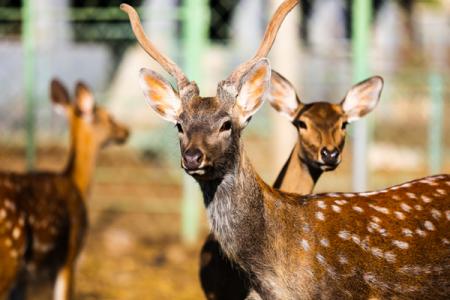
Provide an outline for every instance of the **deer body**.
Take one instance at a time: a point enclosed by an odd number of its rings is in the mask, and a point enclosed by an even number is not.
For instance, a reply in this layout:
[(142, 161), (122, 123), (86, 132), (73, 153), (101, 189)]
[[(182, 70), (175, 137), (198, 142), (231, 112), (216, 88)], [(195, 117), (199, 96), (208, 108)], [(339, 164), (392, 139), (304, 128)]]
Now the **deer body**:
[[(87, 229), (86, 199), (88, 195), (98, 152), (107, 142), (123, 143), (128, 135), (128, 130), (120, 125), (116, 124), (102, 108), (95, 108), (92, 96), (84, 85), (79, 84), (77, 88), (77, 103), (70, 106), (67, 92), (59, 82), (55, 81), (52, 84), (52, 99), (56, 105), (62, 105), (69, 117), (71, 128), (71, 148), (66, 170), (62, 173), (39, 172), (26, 174), (0, 173), (0, 211), (5, 217), (0, 222), (7, 230), (3, 232), (2, 240), (9, 246), (1, 257), (1, 265), (12, 266), (8, 276), (4, 278), (0, 277), (0, 295), (13, 288), (10, 298), (24, 298), (26, 294), (26, 284), (29, 279), (46, 277), (55, 280), (54, 299), (71, 299), (73, 292), (73, 282), (75, 263), (83, 245)], [(14, 212), (18, 217), (14, 221)]]
[[(277, 10), (267, 28), (264, 38), (255, 56), (241, 65), (225, 80), (219, 83), (215, 97), (201, 97), (196, 83), (189, 80), (175, 64), (160, 53), (144, 34), (137, 13), (128, 5), (122, 4), (121, 8), (128, 13), (135, 34), (141, 46), (177, 80), (177, 91), (159, 73), (146, 69), (141, 70), (140, 83), (146, 98), (157, 113), (163, 118), (175, 124), (178, 130), (183, 169), (197, 181), (201, 188), (211, 229), (228, 258), (241, 267), (249, 278), (251, 286), (255, 291), (249, 298), (276, 299), (378, 299), (448, 299), (450, 295), (450, 250), (448, 246), (450, 210), (450, 174), (421, 179), (378, 192), (340, 194), (302, 195), (286, 193), (272, 188), (262, 181), (245, 155), (241, 139), (241, 133), (269, 94), (272, 74), (269, 62), (265, 57), (268, 53), (283, 19), (299, 1), (285, 0)], [(380, 97), (384, 81), (379, 77), (372, 77), (351, 88), (339, 107), (345, 112), (347, 122), (353, 121), (374, 107)], [(323, 152), (328, 159), (335, 159), (336, 153), (333, 148)], [(288, 106), (281, 110), (290, 116), (293, 110)], [(303, 106), (297, 113), (303, 113), (309, 106)], [(306, 129), (308, 124), (299, 123), (300, 128)]]
[(422, 179), (376, 193), (317, 195), (303, 196), (288, 194), (272, 189), (259, 178), (241, 151), (235, 171), (220, 182), (199, 182), (203, 192), (208, 215), (214, 233), (227, 256), (238, 264), (250, 275), (252, 285), (263, 299), (315, 299), (354, 298), (368, 299), (372, 297), (386, 299), (394, 297), (424, 299), (447, 299), (450, 293), (450, 235), (448, 230), (450, 214), (450, 175), (444, 175)]

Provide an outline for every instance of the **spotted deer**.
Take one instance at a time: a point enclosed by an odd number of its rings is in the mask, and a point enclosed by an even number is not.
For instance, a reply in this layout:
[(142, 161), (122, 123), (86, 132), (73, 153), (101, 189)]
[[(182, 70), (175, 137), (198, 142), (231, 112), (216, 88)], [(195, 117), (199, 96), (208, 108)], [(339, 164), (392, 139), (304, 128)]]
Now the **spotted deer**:
[[(158, 51), (145, 35), (136, 12), (132, 7), (122, 4), (121, 8), (128, 13), (134, 33), (142, 47), (176, 80), (177, 91), (159, 73), (143, 68), (140, 73), (140, 82), (146, 98), (154, 110), (163, 118), (175, 124), (178, 130), (183, 169), (197, 181), (201, 188), (210, 225), (226, 256), (245, 272), (254, 291), (248, 299), (437, 299), (448, 299), (450, 295), (450, 234), (449, 230), (450, 212), (450, 174), (445, 174), (419, 179), (379, 191), (360, 193), (337, 193), (302, 195), (283, 192), (269, 186), (259, 177), (245, 153), (240, 134), (263, 103), (270, 87), (271, 69), (266, 56), (272, 45), (278, 29), (284, 17), (298, 2), (285, 0), (277, 11), (255, 56), (235, 69), (228, 78), (218, 84), (216, 97), (200, 97), (197, 85), (186, 77), (179, 67)], [(357, 96), (352, 93), (346, 97), (363, 98), (379, 98), (383, 84), (382, 78), (374, 77), (362, 83)], [(357, 112), (365, 108), (356, 105), (352, 111)]]
[[(324, 171), (332, 171), (338, 166), (341, 160), (341, 154), (345, 143), (346, 129), (348, 123), (356, 120), (374, 109), (379, 99), (378, 97), (359, 97), (362, 91), (361, 87), (365, 87), (365, 82), (360, 83), (351, 89), (340, 103), (334, 104), (327, 102), (317, 102), (306, 104), (301, 102), (292, 84), (277, 72), (272, 70), (269, 94), (268, 99), (273, 108), (286, 117), (295, 127), (297, 131), (297, 141), (288, 159), (284, 165), (274, 183), (273, 187), (286, 192), (301, 194), (310, 194), (319, 178)], [(207, 238), (202, 248), (200, 258), (200, 277), (203, 290), (207, 299), (215, 300), (224, 299), (245, 299), (250, 291), (250, 285), (245, 273), (239, 267), (228, 260), (221, 249), (219, 242), (210, 234)], [(349, 114), (356, 105), (362, 108), (355, 113)]]
[(69, 121), (71, 145), (68, 163), (62, 173), (41, 172), (24, 174), (10, 173), (0, 173), (0, 297), (8, 295), (12, 299), (21, 299), (26, 297), (26, 286), (30, 279), (45, 277), (55, 281), (54, 299), (72, 299), (73, 293), (75, 263), (83, 245), (87, 229), (87, 221), (86, 200), (89, 194), (98, 151), (108, 144), (123, 144), (129, 135), (128, 129), (115, 121), (104, 108), (96, 106), (93, 95), (87, 86), (81, 82), (76, 85), (75, 100), (71, 104), (68, 90), (58, 81), (54, 79), (51, 83), (51, 98), (54, 106), (65, 113)]

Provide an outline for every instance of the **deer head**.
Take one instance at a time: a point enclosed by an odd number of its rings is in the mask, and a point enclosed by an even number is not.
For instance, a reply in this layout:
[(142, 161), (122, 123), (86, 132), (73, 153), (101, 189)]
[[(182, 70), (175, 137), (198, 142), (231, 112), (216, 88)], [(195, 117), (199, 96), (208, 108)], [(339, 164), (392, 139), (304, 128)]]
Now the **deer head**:
[(274, 15), (266, 31), (263, 41), (254, 57), (241, 65), (225, 80), (218, 84), (216, 97), (200, 97), (199, 90), (195, 82), (189, 80), (177, 65), (158, 51), (145, 35), (136, 12), (130, 5), (122, 4), (121, 9), (128, 13), (133, 30), (139, 42), (149, 55), (164, 67), (166, 71), (176, 79), (178, 90), (174, 89), (162, 76), (151, 70), (142, 69), (140, 73), (140, 83), (146, 98), (152, 107), (160, 116), (176, 125), (179, 135), (182, 158), (182, 166), (187, 173), (198, 179), (218, 179), (231, 170), (234, 160), (229, 158), (239, 155), (240, 147), (240, 135), (254, 113), (261, 107), (269, 89), (271, 74), (270, 62), (265, 58), (274, 42), (278, 30), (287, 13), (299, 2), (295, 0), (286, 0), (279, 8)]
[(52, 102), (57, 111), (63, 112), (67, 116), (69, 120), (71, 131), (71, 136), (77, 139), (83, 139), (82, 143), (94, 143), (99, 147), (103, 147), (110, 143), (121, 144), (125, 142), (129, 135), (128, 129), (123, 125), (115, 121), (109, 113), (103, 108), (95, 104), (94, 97), (91, 91), (86, 84), (79, 82), (76, 84), (74, 101), (71, 103), (68, 91), (60, 81), (56, 79), (51, 81), (50, 91)]
[(291, 83), (285, 78), (276, 72), (272, 70), (271, 86), (269, 100), (272, 107), (290, 120), (297, 130), (300, 147), (300, 160), (307, 164), (311, 167), (325, 171), (335, 169), (341, 161), (341, 154), (344, 146), (346, 134), (346, 128), (349, 123), (357, 120), (373, 110), (379, 101), (383, 85), (383, 81), (381, 77), (375, 76), (361, 82), (353, 86), (347, 93), (343, 100), (336, 104), (325, 102), (318, 102), (307, 104), (302, 103)]

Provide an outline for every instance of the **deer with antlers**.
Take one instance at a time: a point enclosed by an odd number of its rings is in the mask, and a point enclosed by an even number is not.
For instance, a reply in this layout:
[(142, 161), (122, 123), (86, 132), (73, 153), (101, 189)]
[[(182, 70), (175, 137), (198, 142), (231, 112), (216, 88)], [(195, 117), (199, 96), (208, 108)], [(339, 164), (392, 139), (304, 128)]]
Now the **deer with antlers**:
[[(360, 97), (362, 87), (366, 87), (365, 81), (354, 86), (339, 104), (333, 104), (326, 102), (317, 102), (305, 104), (300, 101), (292, 84), (285, 78), (276, 72), (272, 70), (269, 94), (268, 98), (273, 108), (286, 117), (297, 128), (297, 141), (290, 155), (272, 186), (285, 192), (301, 194), (310, 194), (321, 175), (324, 171), (332, 171), (338, 166), (341, 160), (341, 155), (345, 142), (347, 124), (362, 117), (376, 107), (379, 97)], [(200, 274), (201, 282), (206, 298), (211, 300), (228, 299), (244, 299), (249, 295), (250, 286), (246, 273), (226, 257), (214, 235), (210, 234), (203, 245), (200, 258)], [(356, 105), (360, 106), (359, 110), (354, 110)]]
[[(281, 4), (270, 23), (256, 56), (241, 65), (225, 80), (219, 83), (215, 97), (200, 97), (197, 85), (188, 79), (176, 65), (157, 51), (144, 34), (136, 11), (123, 3), (121, 7), (128, 13), (136, 37), (145, 50), (177, 80), (177, 91), (160, 75), (148, 69), (141, 70), (140, 80), (145, 96), (155, 111), (165, 119), (176, 124), (179, 134), (182, 167), (199, 183), (212, 230), (227, 257), (245, 272), (254, 291), (248, 298), (277, 299), (338, 299), (342, 298), (375, 299), (448, 299), (450, 295), (450, 234), (449, 230), (450, 212), (450, 174), (431, 176), (379, 191), (360, 193), (339, 193), (303, 195), (282, 192), (267, 185), (256, 173), (245, 153), (241, 138), (242, 131), (262, 104), (270, 89), (271, 69), (266, 57), (272, 45), (278, 29), (286, 15), (299, 1), (287, 0)], [(349, 97), (373, 99), (380, 96), (383, 83), (380, 77), (374, 77), (362, 83), (356, 94), (350, 93)], [(365, 109), (355, 105), (354, 111)]]
[(83, 245), (87, 229), (87, 221), (86, 200), (89, 193), (98, 152), (103, 147), (110, 144), (122, 144), (127, 140), (129, 133), (127, 128), (116, 122), (104, 108), (95, 105), (94, 97), (88, 87), (82, 83), (77, 83), (75, 101), (71, 103), (68, 91), (59, 81), (53, 80), (51, 84), (51, 97), (54, 105), (66, 114), (69, 120), (71, 144), (69, 159), (65, 171), (61, 173), (42, 172), (25, 174), (0, 173), (0, 298), (9, 294), (11, 299), (26, 298), (26, 283), (37, 277), (49, 277), (55, 281), (54, 299), (71, 299), (73, 295), (74, 275), (75, 263)]

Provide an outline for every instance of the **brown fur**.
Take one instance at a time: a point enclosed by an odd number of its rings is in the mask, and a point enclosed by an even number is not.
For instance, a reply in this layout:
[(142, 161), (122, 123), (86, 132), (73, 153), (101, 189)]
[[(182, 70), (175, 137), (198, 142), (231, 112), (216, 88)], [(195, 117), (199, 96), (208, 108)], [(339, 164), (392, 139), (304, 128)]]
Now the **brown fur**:
[(127, 138), (129, 130), (115, 122), (103, 108), (94, 106), (92, 96), (84, 85), (79, 84), (77, 88), (77, 99), (73, 105), (69, 104), (68, 93), (58, 81), (52, 81), (52, 98), (55, 104), (63, 107), (67, 114), (70, 122), (71, 140), (70, 156), (66, 169), (63, 173), (47, 173), (43, 172), (23, 174), (0, 173), (0, 244), (0, 262), (2, 269), (0, 280), (0, 295), (5, 295), (12, 289), (10, 296), (14, 298), (24, 298), (26, 294), (26, 282), (35, 278), (48, 277), (55, 282), (57, 276), (60, 286), (55, 293), (56, 299), (71, 299), (73, 292), (74, 270), (76, 260), (82, 248), (87, 229), (87, 215), (85, 201), (88, 195), (98, 150), (109, 143), (123, 143)]
[[(346, 121), (346, 115), (340, 105), (323, 102), (319, 102), (308, 105), (306, 109), (304, 105), (299, 102), (298, 97), (294, 95), (297, 99), (299, 107), (291, 113), (296, 116), (292, 123), (297, 124), (299, 120), (308, 124), (308, 129), (304, 130), (296, 126), (298, 133), (298, 140), (275, 182), (274, 187), (283, 191), (301, 194), (310, 194), (323, 171), (334, 170), (338, 164), (330, 166), (321, 165), (320, 151), (324, 146), (330, 149), (337, 148), (342, 152), (346, 131), (341, 124)], [(205, 241), (200, 254), (200, 279), (206, 298), (211, 300), (226, 299), (245, 299), (250, 291), (250, 284), (245, 272), (227, 258), (213, 234), (209, 234)], [(276, 101), (271, 101), (272, 106), (279, 111), (286, 105), (285, 99), (289, 93), (295, 93), (290, 83), (279, 74), (272, 71), (272, 93)]]

